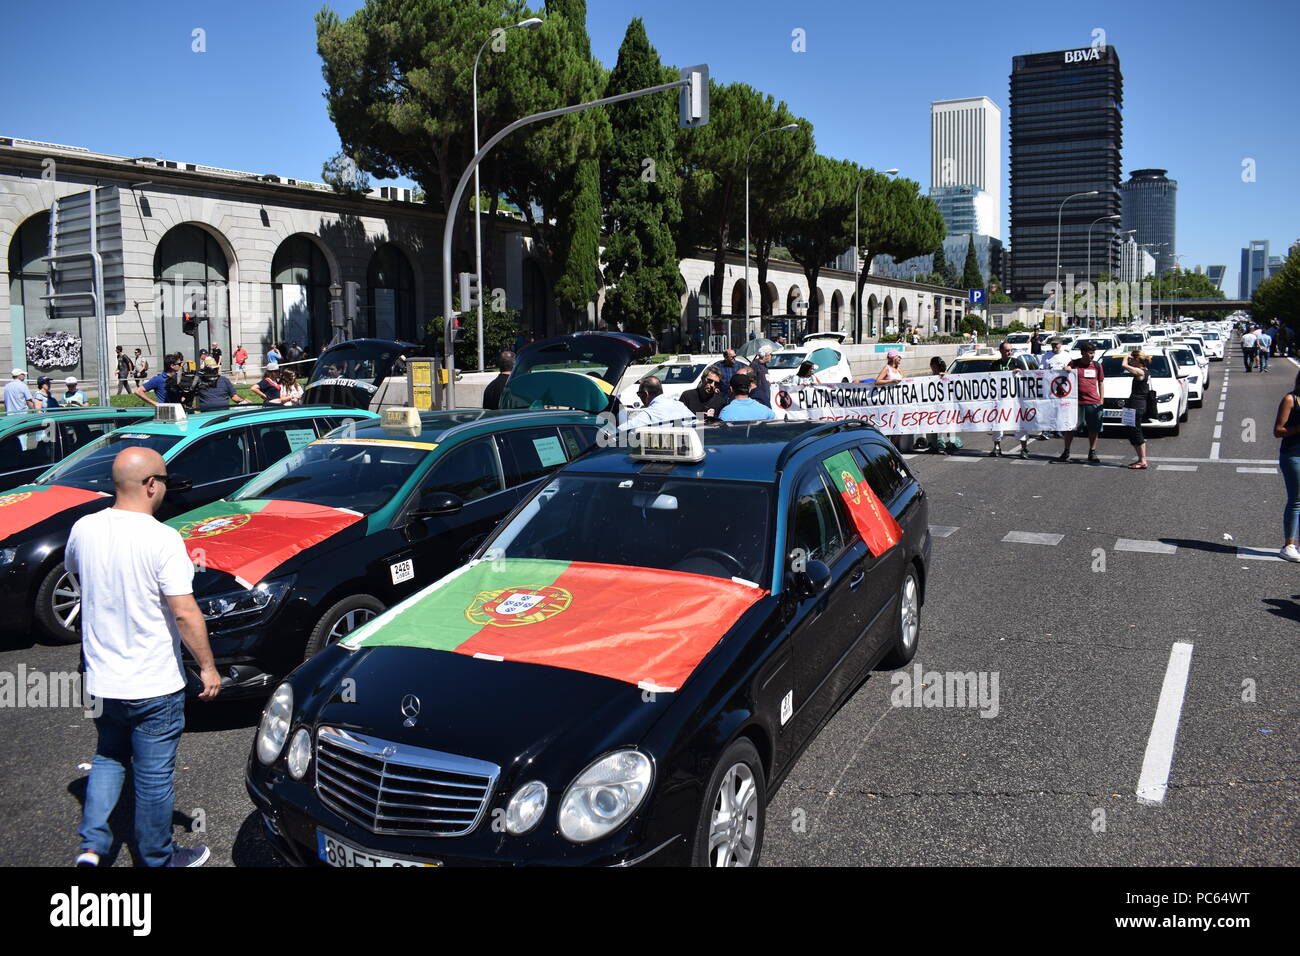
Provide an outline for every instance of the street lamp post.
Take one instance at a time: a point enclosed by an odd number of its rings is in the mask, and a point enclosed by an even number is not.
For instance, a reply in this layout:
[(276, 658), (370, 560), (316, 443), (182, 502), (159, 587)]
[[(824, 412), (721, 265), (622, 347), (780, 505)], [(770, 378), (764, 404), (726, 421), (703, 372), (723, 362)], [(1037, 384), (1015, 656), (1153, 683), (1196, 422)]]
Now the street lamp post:
[[(1091, 234), (1093, 227), (1099, 222), (1120, 220), (1121, 216), (1117, 214), (1100, 217), (1092, 222), (1089, 226), (1087, 244), (1087, 274), (1089, 284), (1093, 284), (1093, 276), (1091, 270)], [(1089, 310), (1089, 327), (1091, 327), (1094, 313), (1094, 305), (1096, 297), (1096, 291), (1094, 287)]]
[[(1137, 263), (1138, 279), (1139, 285), (1144, 277), (1142, 255), (1142, 250), (1149, 248), (1158, 248), (1168, 243), (1138, 243), (1139, 254)], [(1157, 309), (1157, 323), (1159, 320), (1159, 309)]]
[[(478, 370), (483, 371), (485, 367), (484, 344), (484, 329), (481, 228), (481, 198), (479, 178), (479, 171), (476, 165), (474, 172), (475, 214), (475, 269), (479, 291), (479, 300), (477, 308), (477, 328)], [(473, 102), (473, 141), (475, 154), (479, 149), (478, 97), (477, 71), (481, 54), (488, 45), (499, 36), (512, 29), (536, 29), (544, 22), (539, 18), (533, 17), (508, 26), (496, 28), (480, 47), (475, 58), (472, 74)]]
[[(855, 227), (854, 250), (855, 302), (854, 330), (855, 342), (861, 339), (861, 295), (863, 290), (859, 274), (860, 270), (859, 257), (859, 206), (860, 192), (865, 180), (860, 180), (855, 192)], [(899, 172), (899, 168), (892, 168), (884, 171), (883, 175), (894, 176)]]
[(746, 326), (746, 332), (753, 331), (750, 327), (751, 308), (750, 295), (750, 222), (749, 210), (750, 206), (750, 151), (757, 140), (768, 133), (782, 131), (793, 131), (799, 129), (798, 124), (792, 123), (780, 127), (764, 130), (754, 136), (748, 145), (745, 156), (745, 268), (744, 272), (745, 292), (744, 298)]
[(1098, 189), (1069, 195), (1062, 201), (1058, 210), (1058, 241), (1056, 253), (1056, 293), (1058, 298), (1057, 311), (1061, 311), (1061, 304), (1059, 300), (1064, 298), (1061, 286), (1061, 241), (1062, 219), (1064, 205), (1074, 198), (1101, 194)]

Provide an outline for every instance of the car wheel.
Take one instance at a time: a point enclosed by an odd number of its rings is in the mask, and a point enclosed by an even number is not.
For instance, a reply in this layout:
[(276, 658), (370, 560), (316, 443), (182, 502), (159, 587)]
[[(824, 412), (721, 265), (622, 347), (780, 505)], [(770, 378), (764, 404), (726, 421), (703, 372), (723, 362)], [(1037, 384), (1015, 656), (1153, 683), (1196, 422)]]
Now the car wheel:
[(347, 636), (362, 625), (376, 617), (386, 609), (383, 603), (368, 595), (351, 595), (334, 604), (323, 614), (310, 634), (304, 653), (304, 661)]
[(881, 662), (880, 669), (894, 669), (904, 666), (914, 658), (919, 642), (920, 618), (920, 602), (919, 585), (914, 567), (909, 566), (899, 591), (898, 610), (895, 620), (893, 643)]
[(698, 822), (692, 859), (694, 865), (705, 867), (723, 866), (752, 867), (757, 865), (761, 854), (765, 820), (765, 775), (759, 754), (750, 740), (742, 737), (732, 742), (723, 753), (710, 775)]
[[(1179, 419), (1179, 422), (1184, 422), (1188, 421), (1189, 413), (1188, 409), (1185, 409)], [(1189, 403), (1189, 409), (1190, 407), (1190, 401)]]
[(1181, 419), (1175, 421), (1173, 426), (1168, 433), (1170, 437), (1177, 437), (1180, 433), (1181, 427), (1179, 423)]
[(59, 562), (51, 568), (38, 588), (34, 611), (36, 621), (44, 636), (52, 643), (63, 645), (77, 644), (80, 640), (80, 614), (81, 594), (77, 576), (66, 569), (63, 563)]

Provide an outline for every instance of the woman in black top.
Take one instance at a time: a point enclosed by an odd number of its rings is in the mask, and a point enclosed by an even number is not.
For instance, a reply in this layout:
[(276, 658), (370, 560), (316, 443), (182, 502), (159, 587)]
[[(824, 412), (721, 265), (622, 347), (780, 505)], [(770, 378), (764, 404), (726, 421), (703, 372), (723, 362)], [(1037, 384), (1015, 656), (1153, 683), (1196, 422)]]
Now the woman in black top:
[(1141, 470), (1148, 468), (1146, 441), (1142, 431), (1142, 422), (1145, 417), (1148, 401), (1148, 396), (1151, 390), (1148, 371), (1151, 360), (1150, 356), (1135, 348), (1123, 361), (1123, 368), (1133, 376), (1133, 383), (1130, 396), (1126, 402), (1126, 407), (1135, 411), (1135, 424), (1130, 428), (1128, 437), (1138, 456), (1137, 461), (1125, 466), (1130, 469)]
[(1284, 546), (1279, 555), (1286, 561), (1300, 562), (1300, 498), (1300, 374), (1298, 374), (1292, 391), (1283, 397), (1280, 403), (1274, 429), (1274, 435), (1281, 440), (1279, 451), (1279, 464), (1287, 492), (1287, 500), (1284, 510)]

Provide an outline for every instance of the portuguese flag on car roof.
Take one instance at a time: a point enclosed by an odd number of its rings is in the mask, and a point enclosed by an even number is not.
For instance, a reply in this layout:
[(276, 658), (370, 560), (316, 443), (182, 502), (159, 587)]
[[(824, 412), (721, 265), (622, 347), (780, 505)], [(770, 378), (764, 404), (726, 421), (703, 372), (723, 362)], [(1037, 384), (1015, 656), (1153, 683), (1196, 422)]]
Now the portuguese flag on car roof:
[(847, 450), (822, 461), (831, 479), (833, 487), (839, 490), (856, 526), (872, 556), (879, 556), (899, 542), (902, 537), (902, 529), (866, 481), (851, 451)]
[(166, 522), (180, 532), (192, 561), (198, 566), (228, 572), (243, 586), (250, 589), (288, 559), (339, 532), (364, 517), (356, 511), (294, 501), (254, 499), (234, 502), (219, 500)]
[(0, 540), (24, 530), (63, 511), (103, 497), (108, 497), (105, 493), (59, 485), (24, 485), (0, 495)]
[(342, 642), (346, 647), (411, 646), (453, 652), (486, 659), (539, 664), (597, 674), (665, 693), (676, 690), (744, 612), (767, 592), (748, 583), (682, 572), (591, 563), (511, 558), (472, 562), (396, 606), (392, 611), (362, 626)]

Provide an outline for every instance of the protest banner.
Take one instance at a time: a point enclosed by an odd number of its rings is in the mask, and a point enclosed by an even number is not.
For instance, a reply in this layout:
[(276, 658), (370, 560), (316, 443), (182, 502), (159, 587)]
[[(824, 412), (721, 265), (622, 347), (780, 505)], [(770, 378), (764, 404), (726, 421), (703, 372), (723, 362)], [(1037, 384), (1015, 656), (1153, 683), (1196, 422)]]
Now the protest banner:
[(882, 385), (863, 383), (780, 387), (774, 397), (774, 409), (788, 419), (821, 420), (862, 419), (889, 435), (940, 433), (959, 431), (1010, 431), (1024, 423), (1036, 430), (1067, 432), (1078, 427), (1077, 384), (1074, 371), (1033, 370), (1029, 371), (986, 372), (916, 377)]

